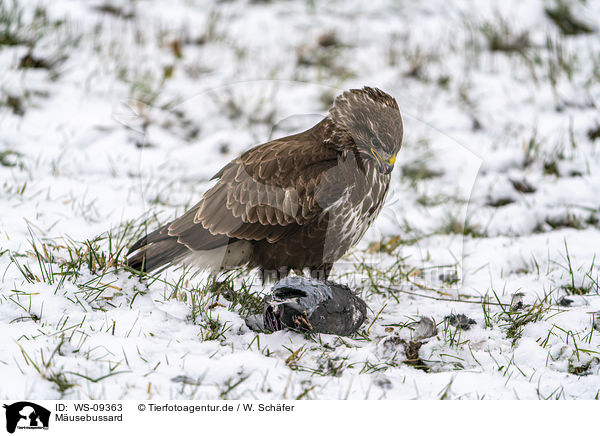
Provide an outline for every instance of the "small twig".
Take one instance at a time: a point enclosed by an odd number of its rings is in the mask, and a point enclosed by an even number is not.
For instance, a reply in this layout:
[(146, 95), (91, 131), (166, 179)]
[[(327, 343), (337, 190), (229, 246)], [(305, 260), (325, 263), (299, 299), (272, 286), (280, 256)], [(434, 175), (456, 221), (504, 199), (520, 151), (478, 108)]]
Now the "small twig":
[[(419, 297), (431, 299), (439, 301), (444, 301), (465, 303), (476, 304), (485, 304), (505, 307), (505, 306), (509, 308), (510, 304), (496, 303), (489, 301), (484, 301), (483, 297), (478, 301), (470, 301), (457, 299), (438, 297), (422, 294), (402, 289), (390, 287), (385, 288), (391, 291), (400, 292)], [(436, 290), (429, 288), (423, 287), (423, 289), (431, 290), (437, 292)]]

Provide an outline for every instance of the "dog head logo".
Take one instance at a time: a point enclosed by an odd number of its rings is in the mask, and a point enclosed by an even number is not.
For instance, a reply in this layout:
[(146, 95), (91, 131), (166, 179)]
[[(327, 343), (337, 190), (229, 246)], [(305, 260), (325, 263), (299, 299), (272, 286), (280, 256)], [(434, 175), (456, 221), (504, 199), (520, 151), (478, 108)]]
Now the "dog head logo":
[(43, 407), (31, 402), (18, 402), (11, 405), (6, 405), (2, 406), (6, 409), (6, 428), (9, 433), (14, 433), (16, 428), (23, 429), (48, 429), (51, 412)]

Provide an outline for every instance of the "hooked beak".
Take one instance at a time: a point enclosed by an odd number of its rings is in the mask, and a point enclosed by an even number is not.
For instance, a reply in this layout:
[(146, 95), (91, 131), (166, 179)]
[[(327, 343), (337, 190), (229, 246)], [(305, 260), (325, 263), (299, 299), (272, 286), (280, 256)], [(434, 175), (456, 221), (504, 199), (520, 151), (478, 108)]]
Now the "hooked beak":
[(384, 174), (388, 174), (392, 172), (396, 158), (396, 154), (392, 155), (389, 159), (385, 160), (382, 157), (378, 152), (371, 147), (371, 153), (376, 159), (378, 163), (380, 172)]

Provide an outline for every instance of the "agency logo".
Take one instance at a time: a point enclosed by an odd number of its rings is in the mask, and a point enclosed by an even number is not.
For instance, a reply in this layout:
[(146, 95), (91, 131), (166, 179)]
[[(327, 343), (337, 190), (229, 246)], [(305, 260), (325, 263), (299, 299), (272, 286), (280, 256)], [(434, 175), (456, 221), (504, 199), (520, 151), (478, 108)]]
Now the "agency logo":
[(16, 429), (48, 429), (51, 412), (45, 408), (34, 403), (22, 401), (24, 402), (17, 402), (10, 405), (2, 405), (6, 410), (6, 428), (9, 433), (14, 433)]

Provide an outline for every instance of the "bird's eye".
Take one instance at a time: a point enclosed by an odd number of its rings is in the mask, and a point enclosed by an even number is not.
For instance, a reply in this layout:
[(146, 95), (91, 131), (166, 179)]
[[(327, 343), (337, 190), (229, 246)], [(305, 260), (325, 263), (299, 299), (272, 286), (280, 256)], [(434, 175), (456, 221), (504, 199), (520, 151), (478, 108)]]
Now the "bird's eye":
[(381, 144), (377, 138), (373, 137), (372, 137), (370, 141), (372, 147), (376, 148), (380, 148)]

